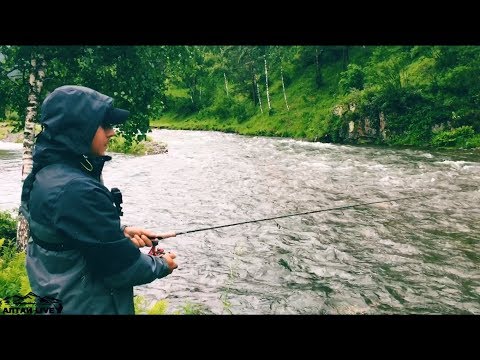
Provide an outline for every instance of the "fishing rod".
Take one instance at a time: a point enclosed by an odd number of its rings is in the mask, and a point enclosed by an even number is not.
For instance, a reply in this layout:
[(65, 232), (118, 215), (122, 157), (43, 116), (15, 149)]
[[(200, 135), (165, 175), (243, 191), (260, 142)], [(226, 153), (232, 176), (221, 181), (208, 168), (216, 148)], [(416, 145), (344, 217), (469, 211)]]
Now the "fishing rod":
[[(221, 225), (202, 228), (191, 230), (176, 232), (171, 232), (165, 233), (156, 238), (162, 239), (190, 233), (199, 232), (216, 229), (235, 226), (251, 223), (255, 223), (283, 218), (291, 217), (300, 215), (304, 215), (323, 212), (337, 210), (342, 210), (357, 207), (375, 204), (388, 202), (401, 201), (411, 199), (417, 199), (423, 197), (427, 197), (431, 195), (418, 195), (414, 196), (399, 198), (389, 199), (349, 205), (320, 209), (309, 211), (289, 214), (258, 219), (251, 220), (228, 224)], [(154, 246), (158, 244), (158, 241), (155, 240), (151, 242), (155, 244)]]

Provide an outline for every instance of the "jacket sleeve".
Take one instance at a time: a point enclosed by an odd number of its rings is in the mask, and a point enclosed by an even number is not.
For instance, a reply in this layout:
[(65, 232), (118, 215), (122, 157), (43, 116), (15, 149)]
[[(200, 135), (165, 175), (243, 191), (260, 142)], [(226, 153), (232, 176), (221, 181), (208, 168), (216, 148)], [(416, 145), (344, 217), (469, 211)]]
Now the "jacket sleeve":
[(105, 284), (114, 288), (119, 288), (127, 285), (132, 286), (140, 285), (152, 282), (153, 280), (167, 276), (170, 272), (170, 271), (166, 262), (163, 258), (141, 253), (139, 257), (132, 265), (120, 272), (106, 277), (104, 279)]
[(58, 197), (54, 217), (54, 224), (60, 235), (65, 237), (76, 248), (84, 255), (88, 266), (94, 275), (111, 281), (117, 287), (140, 285), (168, 275), (168, 267), (164, 259), (144, 254), (124, 235), (120, 228), (120, 219), (109, 191), (102, 185), (91, 179), (79, 178), (69, 182)]

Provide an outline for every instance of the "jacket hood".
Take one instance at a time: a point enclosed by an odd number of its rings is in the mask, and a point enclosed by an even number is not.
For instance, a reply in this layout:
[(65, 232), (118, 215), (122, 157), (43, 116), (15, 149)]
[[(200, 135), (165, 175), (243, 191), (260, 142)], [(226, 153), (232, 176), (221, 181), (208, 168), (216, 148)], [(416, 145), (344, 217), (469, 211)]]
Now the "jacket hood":
[(113, 108), (113, 99), (90, 88), (79, 86), (66, 85), (56, 89), (46, 97), (41, 107), (41, 122), (43, 129), (36, 141), (41, 143), (44, 150), (50, 148), (49, 143), (57, 151), (63, 152), (64, 151), (76, 155), (89, 154), (92, 140), (98, 128), (102, 123), (105, 117)]

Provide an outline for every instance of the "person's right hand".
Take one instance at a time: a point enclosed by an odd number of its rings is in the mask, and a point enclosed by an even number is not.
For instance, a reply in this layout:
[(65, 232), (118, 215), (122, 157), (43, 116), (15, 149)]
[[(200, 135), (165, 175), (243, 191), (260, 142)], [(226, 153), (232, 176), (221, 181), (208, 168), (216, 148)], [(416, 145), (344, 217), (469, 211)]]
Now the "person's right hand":
[(175, 268), (176, 269), (178, 266), (176, 262), (173, 260), (176, 258), (176, 254), (172, 252), (166, 252), (165, 254), (161, 255), (166, 261), (170, 271), (171, 274)]

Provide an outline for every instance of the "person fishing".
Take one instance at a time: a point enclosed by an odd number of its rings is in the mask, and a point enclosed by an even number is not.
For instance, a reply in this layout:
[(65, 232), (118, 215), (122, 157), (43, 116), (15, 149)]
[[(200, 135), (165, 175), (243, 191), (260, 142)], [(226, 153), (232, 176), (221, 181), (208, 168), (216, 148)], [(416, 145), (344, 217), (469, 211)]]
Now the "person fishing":
[(109, 141), (115, 134), (114, 126), (124, 123), (129, 115), (129, 111), (114, 107), (112, 98), (87, 87), (67, 85), (56, 89), (46, 97), (41, 106), (41, 120), (42, 130), (36, 140), (33, 155), (33, 169), (23, 184), (21, 210), (29, 222), (30, 238), (27, 246), (26, 267), (31, 289), (37, 297), (37, 303), (43, 299), (57, 299), (62, 305), (61, 314), (134, 314), (133, 287), (151, 282), (171, 274), (177, 266), (175, 253), (146, 254), (139, 250), (144, 246), (152, 246), (152, 240), (170, 236), (138, 227), (121, 225), (121, 209), (112, 192), (105, 187), (102, 180), (102, 172), (105, 162), (113, 159), (105, 154)]

